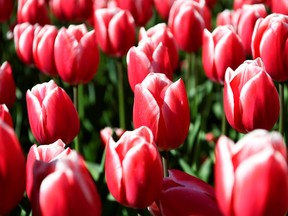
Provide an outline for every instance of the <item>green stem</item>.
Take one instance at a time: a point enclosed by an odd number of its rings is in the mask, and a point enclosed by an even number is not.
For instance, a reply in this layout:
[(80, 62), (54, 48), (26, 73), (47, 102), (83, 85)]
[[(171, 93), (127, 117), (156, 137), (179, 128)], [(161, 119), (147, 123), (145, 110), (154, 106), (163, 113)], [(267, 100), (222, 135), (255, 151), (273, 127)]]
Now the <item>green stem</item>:
[(223, 112), (222, 117), (221, 132), (222, 135), (226, 135), (227, 126), (226, 115), (225, 117), (224, 107), (224, 103), (223, 99), (224, 97), (224, 87), (223, 85), (221, 86), (222, 90), (222, 104), (223, 110), (222, 114)]
[[(78, 113), (78, 85), (74, 85), (73, 88), (73, 102), (75, 107)], [(77, 152), (80, 152), (79, 140), (79, 136), (77, 135), (74, 140), (74, 147)]]
[(279, 131), (282, 135), (284, 138), (284, 83), (279, 83), (279, 93), (280, 107), (279, 124)]
[(124, 95), (124, 83), (123, 74), (122, 61), (117, 61), (118, 79), (118, 93), (119, 115), (119, 120), (120, 128), (124, 129), (126, 128), (125, 119), (125, 112)]
[(169, 153), (168, 151), (164, 151), (162, 156), (162, 160), (163, 172), (164, 177), (168, 177), (168, 165), (169, 157)]

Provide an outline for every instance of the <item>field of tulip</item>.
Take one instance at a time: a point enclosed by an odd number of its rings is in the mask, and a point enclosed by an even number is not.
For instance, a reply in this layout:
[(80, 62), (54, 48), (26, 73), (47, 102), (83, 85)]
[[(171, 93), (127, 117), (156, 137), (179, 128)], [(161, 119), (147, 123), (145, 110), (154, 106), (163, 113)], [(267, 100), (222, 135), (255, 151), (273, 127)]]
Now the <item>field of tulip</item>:
[(260, 216), (264, 215), (283, 216), (288, 213), (288, 166), (287, 162), (288, 124), (288, 0), (73, 0), (0, 0), (0, 215), (34, 216), (101, 216), (189, 216), (194, 215), (209, 216), (226, 215)]

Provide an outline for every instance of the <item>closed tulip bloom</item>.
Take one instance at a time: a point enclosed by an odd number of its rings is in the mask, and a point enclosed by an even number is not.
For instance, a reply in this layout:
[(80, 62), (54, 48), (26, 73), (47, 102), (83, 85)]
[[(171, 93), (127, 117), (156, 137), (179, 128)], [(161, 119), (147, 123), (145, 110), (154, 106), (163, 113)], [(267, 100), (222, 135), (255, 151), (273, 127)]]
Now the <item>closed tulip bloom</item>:
[(45, 0), (19, 0), (18, 2), (17, 15), (17, 23), (21, 23), (27, 22), (33, 24), (39, 23), (37, 24), (42, 25), (48, 24), (51, 22), (49, 16), (47, 6), (45, 2)]
[(15, 82), (14, 80), (11, 66), (9, 62), (5, 61), (0, 67), (0, 104), (6, 104), (8, 108), (12, 108), (15, 102), (16, 98), (16, 87)]
[(68, 0), (70, 1), (64, 0), (50, 0), (49, 5), (51, 9), (51, 11), (56, 18), (61, 21), (72, 21), (83, 22), (87, 20), (91, 15), (93, 12), (93, 0)]
[(143, 27), (140, 28), (139, 35), (139, 41), (142, 39), (149, 37), (157, 46), (160, 43), (167, 47), (169, 55), (170, 60), (171, 68), (173, 71), (177, 68), (179, 60), (179, 56), (178, 52), (179, 52), (177, 44), (175, 39), (174, 36), (169, 28), (166, 24), (167, 23), (160, 23), (153, 26), (147, 30)]
[(173, 82), (167, 78), (165, 74), (159, 73), (150, 73), (140, 84), (136, 85), (134, 93), (133, 118), (134, 127), (137, 128), (144, 125), (150, 128), (154, 136), (157, 145), (160, 150), (168, 150), (178, 148), (185, 140), (188, 133), (190, 122), (190, 111), (184, 83), (182, 79)]
[(288, 80), (288, 72), (287, 74), (288, 66), (288, 48), (287, 44), (288, 38), (288, 16), (280, 14), (273, 13), (263, 18), (258, 19), (255, 25), (254, 31), (252, 37), (252, 50), (253, 58), (261, 57), (264, 63), (265, 67), (267, 71), (274, 80), (280, 82)]
[(234, 25), (236, 29), (237, 34), (239, 35), (241, 39), (247, 56), (251, 56), (252, 54), (251, 46), (252, 40), (252, 36), (255, 24), (258, 19), (266, 17), (267, 15), (266, 9), (264, 4), (255, 4), (253, 5), (243, 5), (243, 7), (237, 10), (233, 16), (234, 16), (235, 22), (234, 20)]
[(216, 19), (216, 26), (225, 25), (233, 25), (233, 18), (235, 11), (233, 10), (226, 9), (224, 10), (223, 11), (218, 13)]
[(98, 68), (99, 62), (99, 55), (98, 46), (95, 37), (95, 32), (94, 30), (87, 32), (87, 27), (83, 24), (79, 25), (71, 25), (67, 28), (63, 27), (59, 30), (57, 37), (56, 35), (54, 51), (55, 62), (58, 73), (62, 80), (72, 85), (85, 84), (91, 81), (96, 73)]
[(262, 60), (258, 58), (255, 60), (247, 60), (234, 71), (230, 68), (228, 68), (225, 75), (224, 90), (224, 109), (227, 120), (233, 128), (239, 132), (246, 133), (258, 128), (271, 130), (278, 119), (280, 106), (278, 94), (272, 79), (265, 70)]
[(25, 157), (20, 144), (13, 129), (8, 125), (1, 120), (0, 121), (0, 168), (0, 194), (1, 192), (0, 201), (0, 215), (9, 215), (10, 211), (19, 203), (23, 196), (25, 188)]
[(206, 26), (204, 17), (203, 13), (203, 9), (198, 2), (194, 1), (186, 0), (180, 0), (174, 2), (171, 8), (168, 20), (168, 24), (173, 34), (180, 49), (184, 50), (186, 52), (196, 52), (202, 45), (202, 35), (203, 31)]
[(12, 0), (0, 0), (0, 23), (6, 22), (6, 21), (10, 19), (11, 16), (13, 11), (14, 3), (16, 1)]
[(13, 129), (13, 122), (12, 117), (7, 106), (4, 104), (0, 104), (0, 119), (8, 125), (12, 127)]
[(136, 40), (136, 28), (134, 20), (130, 12), (126, 10), (122, 10), (118, 8), (102, 8), (104, 9), (99, 9), (95, 11), (94, 16), (94, 25), (96, 33), (96, 37), (99, 45), (102, 51), (107, 54), (113, 56), (120, 57), (126, 55), (128, 51), (134, 44)]
[(141, 83), (150, 72), (164, 73), (171, 81), (173, 77), (170, 60), (168, 50), (161, 42), (157, 46), (151, 39), (147, 38), (140, 41), (138, 47), (131, 47), (127, 55), (127, 62), (128, 78), (131, 89), (134, 91), (135, 87), (138, 83)]
[(101, 202), (96, 188), (83, 159), (77, 152), (65, 147), (65, 144), (60, 140), (55, 141), (57, 142), (47, 145), (39, 146), (33, 145), (28, 154), (26, 171), (27, 175), (27, 193), (32, 206), (33, 214), (46, 216), (51, 215), (65, 215), (63, 216), (78, 215), (101, 215)]
[(287, 153), (283, 139), (278, 132), (270, 132), (258, 129), (246, 135), (240, 140), (236, 144), (224, 135), (220, 137), (217, 143), (215, 153), (215, 191), (217, 200), (220, 208), (224, 215), (228, 216), (233, 215), (257, 216), (268, 215), (282, 216), (286, 214), (288, 209), (288, 178)]
[(27, 90), (26, 96), (27, 108), (29, 120), (30, 125), (32, 133), (37, 141), (41, 144), (45, 144), (54, 142), (59, 139), (68, 144), (76, 137), (79, 131), (80, 127), (80, 121), (76, 110), (70, 98), (67, 93), (52, 80), (49, 82), (35, 85), (31, 90)]
[(25, 64), (29, 65), (33, 65), (34, 64), (33, 51), (33, 43), (34, 37), (40, 29), (37, 24), (33, 25), (29, 23), (20, 23), (22, 24), (17, 24), (14, 28), (13, 32), (14, 36), (14, 42), (18, 58)]
[(241, 64), (242, 64), (245, 59), (245, 54), (241, 39), (239, 37), (236, 33), (231, 25), (225, 25), (223, 26), (219, 26), (215, 29), (214, 29), (212, 33), (205, 29), (203, 35), (203, 40), (202, 59), (203, 67), (207, 77), (211, 80), (217, 83), (224, 84), (224, 78), (226, 70), (229, 67), (235, 69)]
[(157, 11), (162, 18), (162, 19), (167, 20), (168, 20), (170, 10), (175, 0), (154, 0), (154, 4)]
[(153, 0), (116, 0), (116, 3), (118, 7), (124, 10), (129, 10), (132, 15), (135, 21), (135, 24), (138, 26), (145, 26), (152, 17), (153, 13)]
[(153, 140), (153, 135), (149, 128), (145, 127), (141, 127), (132, 131), (126, 131), (116, 143), (111, 137), (106, 147), (105, 170), (105, 174), (108, 188), (110, 192), (117, 201), (123, 205), (133, 208), (141, 209), (151, 205), (154, 200), (158, 198), (161, 190), (163, 178), (162, 166), (159, 152)]
[(54, 44), (56, 36), (57, 36), (58, 30), (55, 26), (51, 25), (46, 25), (43, 27), (37, 27), (40, 28), (40, 29), (35, 36), (33, 42), (33, 56), (35, 64), (40, 71), (47, 75), (54, 76), (58, 75), (58, 74), (55, 63), (54, 56)]
[(193, 215), (212, 216), (210, 215), (218, 216), (222, 215), (218, 207), (215, 195), (214, 188), (210, 185), (202, 180), (188, 174), (179, 170), (168, 170), (169, 176), (164, 178), (162, 190), (159, 199), (156, 200), (153, 206), (149, 207), (149, 211), (154, 215), (173, 216), (177, 215), (180, 216)]

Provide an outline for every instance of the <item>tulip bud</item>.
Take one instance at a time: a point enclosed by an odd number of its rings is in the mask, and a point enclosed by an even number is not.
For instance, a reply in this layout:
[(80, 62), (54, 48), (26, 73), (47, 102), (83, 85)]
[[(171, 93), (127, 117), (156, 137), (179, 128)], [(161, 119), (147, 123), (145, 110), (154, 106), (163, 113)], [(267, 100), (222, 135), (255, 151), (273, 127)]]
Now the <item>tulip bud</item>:
[(53, 81), (46, 83), (38, 84), (31, 89), (31, 91), (27, 90), (26, 96), (27, 108), (29, 120), (30, 125), (32, 133), (36, 139), (40, 144), (45, 144), (54, 142), (59, 139), (61, 139), (66, 143), (70, 143), (78, 133), (80, 128), (80, 121), (76, 110), (68, 94)]
[(259, 128), (271, 130), (278, 119), (280, 106), (277, 89), (274, 85), (273, 80), (265, 70), (262, 60), (258, 58), (255, 60), (247, 60), (234, 71), (230, 68), (228, 68), (225, 75), (224, 90), (224, 109), (227, 120), (233, 128), (239, 132), (246, 133)]
[(0, 67), (0, 104), (5, 104), (8, 106), (6, 107), (12, 108), (15, 102), (16, 98), (16, 87), (12, 72), (12, 69), (9, 63), (10, 62), (4, 62)]
[(246, 135), (234, 145), (234, 142), (225, 136), (221, 136), (217, 142), (215, 156), (215, 191), (218, 203), (221, 210), (224, 215), (281, 215), (286, 215), (288, 208), (288, 178), (287, 155), (284, 140), (278, 132), (270, 132), (258, 129)]
[(134, 127), (137, 128), (141, 126), (146, 126), (150, 128), (154, 136), (156, 144), (160, 150), (168, 150), (177, 148), (184, 142), (187, 136), (190, 124), (190, 111), (185, 86), (183, 80), (180, 79), (174, 83), (166, 77), (166, 75), (159, 73), (150, 73), (140, 84), (136, 85), (134, 93), (133, 119)]
[(60, 29), (56, 37), (55, 41), (54, 54), (56, 67), (58, 71), (59, 76), (66, 82), (73, 85), (85, 84), (91, 81), (96, 73), (98, 68), (99, 62), (99, 53), (94, 30), (87, 32), (87, 27), (83, 24), (79, 25), (71, 25), (67, 28), (64, 27)]
[(13, 208), (19, 203), (22, 198), (24, 193), (25, 185), (25, 157), (20, 144), (13, 129), (1, 120), (0, 121), (0, 168), (1, 166), (0, 173), (0, 215), (8, 215)]
[(126, 131), (116, 143), (111, 137), (106, 147), (105, 173), (108, 189), (117, 201), (123, 205), (133, 208), (145, 208), (151, 204), (159, 195), (161, 190), (163, 178), (162, 164), (161, 163), (160, 155), (154, 142), (152, 132), (146, 127), (141, 127), (132, 131)]

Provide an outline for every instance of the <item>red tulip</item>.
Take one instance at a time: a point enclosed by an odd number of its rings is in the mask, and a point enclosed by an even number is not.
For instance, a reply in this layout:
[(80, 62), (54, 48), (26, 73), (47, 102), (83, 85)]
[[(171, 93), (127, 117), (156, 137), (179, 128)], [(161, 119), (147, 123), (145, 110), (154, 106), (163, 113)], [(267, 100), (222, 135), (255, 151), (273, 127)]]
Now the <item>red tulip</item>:
[(169, 55), (170, 60), (171, 68), (173, 71), (177, 68), (179, 59), (178, 50), (177, 44), (173, 34), (172, 33), (166, 24), (167, 23), (159, 23), (150, 28), (146, 31), (144, 27), (141, 27), (139, 33), (139, 41), (144, 38), (151, 38), (152, 41), (157, 45), (161, 43), (165, 46), (167, 47)]
[(205, 182), (199, 179), (184, 172), (177, 170), (169, 170), (169, 176), (164, 179), (162, 190), (159, 199), (155, 201), (152, 206), (149, 207), (150, 212), (154, 215), (172, 216), (179, 215), (183, 216), (186, 215), (192, 215), (211, 216), (222, 215), (218, 207), (213, 187)]
[(49, 16), (47, 6), (45, 2), (45, 0), (18, 0), (17, 17), (17, 23), (21, 23), (27, 22), (33, 24), (39, 23), (37, 24), (42, 25), (48, 24), (51, 22)]
[(33, 56), (35, 63), (35, 64), (40, 71), (47, 75), (54, 76), (58, 75), (58, 74), (55, 63), (54, 56), (54, 44), (56, 36), (57, 36), (58, 30), (55, 26), (51, 25), (46, 25), (43, 27), (37, 27), (41, 30), (37, 30), (36, 29), (37, 33), (34, 37), (33, 44)]
[(40, 144), (45, 144), (54, 142), (59, 139), (61, 139), (66, 143), (70, 143), (78, 133), (80, 128), (80, 123), (78, 115), (76, 110), (68, 94), (53, 81), (46, 83), (38, 84), (31, 89), (27, 91), (26, 96), (27, 108), (29, 120), (30, 125), (32, 133), (36, 139)]
[(288, 1), (286, 0), (271, 0), (271, 12), (274, 13), (278, 13), (288, 15)]
[(246, 135), (239, 141), (235, 145), (234, 142), (225, 136), (220, 137), (216, 145), (215, 184), (215, 192), (219, 206), (224, 215), (243, 215), (247, 216), (274, 215), (286, 215), (288, 208), (288, 178), (287, 155), (284, 140), (278, 132), (269, 133), (268, 131), (258, 129)]
[(151, 204), (159, 195), (161, 190), (163, 177), (162, 167), (160, 155), (154, 142), (152, 132), (146, 127), (141, 127), (132, 131), (126, 131), (116, 143), (111, 137), (106, 147), (105, 170), (105, 174), (108, 188), (110, 192), (117, 201), (123, 205), (134, 208), (145, 208)]
[(168, 21), (168, 25), (170, 28), (173, 34), (180, 49), (184, 50), (186, 52), (196, 52), (202, 45), (202, 35), (203, 31), (206, 26), (203, 7), (195, 1), (185, 0), (179, 0), (174, 2), (171, 8)]
[(91, 0), (68, 0), (70, 1), (64, 0), (50, 0), (50, 4), (51, 11), (55, 17), (59, 20), (64, 21), (72, 21), (83, 22), (85, 21), (92, 15), (93, 11), (93, 1)]
[(271, 0), (234, 0), (233, 5), (233, 9), (236, 10), (240, 8), (244, 5), (260, 4), (266, 4), (269, 8), (271, 4)]
[(260, 128), (269, 130), (272, 129), (278, 118), (280, 106), (279, 103), (278, 93), (275, 87), (272, 79), (265, 70), (262, 60), (258, 58), (255, 60), (247, 60), (234, 71), (230, 68), (228, 68), (225, 75), (224, 92), (224, 109), (227, 120), (234, 129), (240, 132), (244, 133)]
[(264, 63), (265, 67), (267, 71), (273, 79), (280, 82), (288, 80), (288, 72), (287, 74), (288, 66), (288, 48), (287, 43), (288, 39), (288, 16), (283, 15), (279, 14), (271, 14), (263, 18), (258, 19), (255, 26), (252, 38), (252, 50), (253, 58), (261, 57)]
[(0, 173), (0, 215), (7, 215), (18, 203), (22, 198), (24, 193), (25, 187), (25, 157), (20, 144), (13, 129), (8, 125), (1, 120), (0, 121), (0, 168), (1, 166)]
[(173, 77), (170, 60), (168, 50), (161, 42), (157, 46), (151, 39), (147, 38), (140, 41), (138, 47), (131, 47), (127, 55), (127, 66), (129, 83), (132, 90), (134, 91), (136, 85), (142, 82), (147, 75), (151, 72), (164, 73), (171, 81)]
[(5, 104), (8, 106), (6, 107), (12, 108), (15, 102), (16, 98), (16, 87), (15, 82), (13, 76), (12, 69), (9, 63), (10, 62), (5, 61), (0, 67), (0, 104)]
[(16, 1), (12, 0), (0, 0), (0, 23), (1, 23), (5, 22), (9, 20), (11, 16), (13, 11), (14, 3)]
[(119, 139), (123, 134), (125, 131), (123, 129), (119, 128), (116, 128), (106, 127), (100, 130), (100, 136), (101, 140), (105, 147), (109, 141), (110, 138), (115, 136)]
[(134, 93), (133, 122), (135, 128), (146, 126), (150, 128), (154, 136), (157, 145), (160, 150), (168, 150), (177, 148), (184, 142), (187, 136), (190, 124), (190, 114), (188, 100), (183, 80), (180, 79), (174, 83), (166, 77), (166, 75), (159, 73), (150, 73), (143, 81), (141, 84), (136, 85)]
[(237, 10), (234, 15), (233, 14), (235, 20), (234, 23), (236, 30), (241, 39), (247, 56), (251, 56), (252, 54), (251, 48), (252, 36), (255, 24), (257, 20), (257, 19), (266, 17), (267, 15), (266, 9), (264, 4), (256, 4), (252, 5), (243, 5), (243, 7)]
[(0, 104), (0, 119), (8, 125), (12, 127), (13, 129), (13, 122), (12, 117), (9, 111), (9, 110), (5, 104)]
[(74, 85), (81, 84), (85, 84), (91, 81), (96, 73), (99, 63), (99, 53), (94, 30), (87, 32), (87, 27), (83, 24), (79, 25), (71, 25), (67, 28), (63, 27), (59, 30), (58, 34), (55, 40), (54, 54), (56, 67), (59, 75), (61, 79), (70, 84)]
[(54, 143), (37, 147), (36, 144), (32, 146), (28, 154), (27, 165), (26, 169), (27, 175), (27, 185), (26, 187), (27, 193), (32, 205), (33, 214), (38, 215), (62, 215), (66, 216), (75, 215), (101, 215), (101, 202), (96, 188), (83, 159), (77, 152), (65, 147), (65, 145), (60, 139)]
[(167, 20), (168, 20), (170, 10), (175, 0), (154, 0), (154, 4), (157, 11), (162, 18), (162, 19)]
[(205, 73), (208, 78), (215, 82), (223, 84), (224, 82), (224, 78), (226, 70), (229, 66), (230, 67), (235, 70), (245, 59), (245, 54), (241, 39), (239, 37), (236, 33), (231, 25), (226, 25), (222, 26), (219, 26), (213, 30), (212, 34), (205, 28), (203, 35), (203, 39), (202, 60)]
[(126, 55), (129, 49), (134, 45), (136, 38), (136, 29), (134, 20), (130, 12), (125, 10), (122, 10), (118, 8), (102, 8), (104, 9), (99, 9), (95, 11), (94, 16), (94, 25), (96, 33), (97, 40), (101, 49), (105, 53), (109, 55), (120, 57)]
[(233, 10), (226, 9), (221, 12), (217, 14), (216, 21), (216, 26), (225, 25), (229, 25), (227, 24), (233, 25), (233, 19), (235, 11)]
[(116, 0), (117, 6), (122, 9), (130, 11), (135, 21), (135, 24), (138, 26), (145, 26), (152, 17), (153, 13), (153, 0)]
[(13, 33), (14, 31), (14, 41), (17, 55), (22, 62), (28, 65), (32, 65), (34, 64), (33, 51), (33, 43), (34, 37), (41, 28), (38, 28), (38, 25), (32, 25), (28, 23), (23, 23), (21, 24), (17, 24), (14, 28)]

